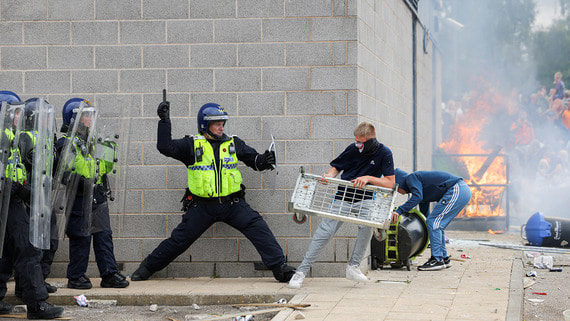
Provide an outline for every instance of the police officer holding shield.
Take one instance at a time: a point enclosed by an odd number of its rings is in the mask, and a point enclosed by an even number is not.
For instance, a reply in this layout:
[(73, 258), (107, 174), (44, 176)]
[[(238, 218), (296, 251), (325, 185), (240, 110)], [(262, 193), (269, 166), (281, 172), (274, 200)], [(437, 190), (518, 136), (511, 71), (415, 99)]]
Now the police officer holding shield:
[(170, 237), (159, 244), (157, 248), (143, 260), (137, 270), (131, 275), (131, 280), (136, 281), (146, 280), (155, 272), (162, 270), (186, 250), (215, 222), (224, 222), (243, 233), (253, 244), (261, 256), (263, 263), (272, 270), (275, 279), (281, 282), (288, 282), (295, 271), (293, 267), (286, 264), (286, 259), (281, 248), (267, 224), (259, 213), (251, 208), (244, 199), (244, 190), (241, 173), (237, 168), (239, 160), (256, 171), (270, 170), (275, 162), (275, 153), (268, 151), (261, 155), (236, 136), (227, 136), (224, 132), (224, 126), (229, 116), (219, 104), (207, 103), (200, 108), (197, 117), (199, 135), (172, 140), (171, 135), (171, 122), (169, 116), (170, 103), (164, 98), (157, 111), (159, 118), (157, 148), (164, 155), (179, 160), (187, 166), (189, 196), (192, 200), (183, 216), (182, 221), (173, 231)]
[(97, 109), (86, 100), (81, 98), (72, 98), (67, 101), (62, 109), (63, 123), (61, 131), (67, 133), (56, 143), (56, 151), (58, 163), (57, 181), (64, 180), (68, 189), (74, 189), (66, 194), (70, 199), (66, 210), (67, 224), (65, 232), (69, 239), (69, 253), (70, 261), (67, 268), (68, 288), (79, 289), (89, 289), (93, 287), (90, 280), (85, 274), (87, 269), (91, 244), (93, 239), (93, 248), (98, 269), (102, 279), (100, 285), (104, 288), (123, 288), (130, 285), (125, 276), (120, 273), (114, 256), (112, 234), (110, 223), (106, 189), (102, 186), (106, 176), (112, 171), (113, 167), (106, 162), (96, 160), (94, 130), (97, 118)]
[[(11, 105), (21, 102), (18, 96), (10, 92), (0, 92), (0, 101), (5, 101), (2, 105), (2, 137), (0, 143), (2, 150), (6, 150), (6, 142), (11, 141), (8, 162), (3, 162), (3, 170), (0, 174), (5, 178), (3, 184), (10, 181), (10, 187), (9, 205), (2, 201), (2, 211), (8, 206), (5, 236), (2, 257), (0, 261), (0, 299), (6, 295), (6, 283), (14, 269), (19, 279), (22, 295), (22, 299), (27, 306), (27, 319), (53, 319), (63, 315), (64, 308), (53, 306), (45, 301), (48, 297), (48, 292), (45, 285), (40, 262), (42, 255), (42, 249), (34, 245), (39, 239), (30, 238), (36, 231), (30, 230), (35, 214), (30, 212), (30, 202), (38, 196), (30, 185), (32, 166), (22, 156), (22, 147), (19, 143), (21, 135), (29, 135), (20, 131), (24, 116), (27, 123), (34, 123), (34, 117), (43, 110), (37, 110), (39, 104), (27, 102), (25, 108)], [(12, 306), (0, 301), (0, 314), (7, 314), (11, 312)], [(47, 102), (43, 101), (43, 107), (50, 106)], [(6, 96), (12, 96), (13, 102)], [(45, 166), (51, 166), (48, 162)], [(41, 172), (46, 171), (43, 167)], [(49, 226), (48, 220), (45, 225)], [(2, 192), (6, 192), (6, 187)]]

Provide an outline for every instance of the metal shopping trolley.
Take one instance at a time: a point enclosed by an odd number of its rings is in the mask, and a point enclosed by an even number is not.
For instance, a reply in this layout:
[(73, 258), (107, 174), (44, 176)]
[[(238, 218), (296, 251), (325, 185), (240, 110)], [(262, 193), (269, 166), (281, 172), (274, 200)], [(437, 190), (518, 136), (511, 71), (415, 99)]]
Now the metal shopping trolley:
[[(315, 215), (332, 219), (375, 227), (384, 230), (389, 229), (391, 216), (394, 205), (397, 189), (397, 184), (391, 189), (367, 184), (364, 189), (356, 188), (352, 182), (328, 177), (328, 183), (322, 183), (322, 176), (306, 173), (301, 165), (299, 176), (288, 207), (290, 212), (294, 212), (294, 221), (301, 224), (306, 221), (306, 215)], [(342, 206), (333, 206), (333, 200), (342, 200)]]

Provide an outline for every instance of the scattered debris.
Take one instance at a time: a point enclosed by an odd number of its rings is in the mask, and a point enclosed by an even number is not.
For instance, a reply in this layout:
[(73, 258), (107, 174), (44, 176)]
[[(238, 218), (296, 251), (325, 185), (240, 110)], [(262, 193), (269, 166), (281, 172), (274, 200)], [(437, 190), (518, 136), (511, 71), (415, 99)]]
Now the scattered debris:
[(553, 257), (551, 256), (540, 256), (534, 258), (534, 267), (544, 269), (551, 269), (553, 266)]
[(543, 292), (532, 292), (532, 294), (541, 295), (547, 295), (547, 293)]
[(376, 283), (397, 284), (395, 283), (404, 283), (408, 284), (411, 283), (411, 280), (377, 280)]
[(263, 306), (278, 307), (299, 308), (304, 308), (312, 306), (309, 304), (297, 304), (277, 303), (248, 303), (246, 304), (235, 304), (231, 306), (236, 307), (248, 307)]
[(535, 303), (540, 303), (545, 301), (542, 299), (528, 299), (528, 301)]
[(74, 296), (78, 305), (82, 307), (87, 307), (89, 302), (86, 297), (82, 294), (78, 296)]
[(525, 289), (535, 284), (537, 282), (534, 279), (530, 278), (524, 278), (523, 284), (523, 288), (525, 288)]
[(526, 257), (531, 258), (541, 255), (540, 254), (539, 252), (532, 252), (526, 251), (524, 252)]
[(497, 247), (507, 249), (517, 250), (530, 251), (534, 251), (547, 253), (570, 254), (570, 250), (562, 248), (544, 247), (530, 246), (522, 245), (502, 244), (486, 242), (479, 242), (480, 245), (487, 246)]
[(149, 310), (153, 312), (156, 312), (158, 309), (158, 305), (156, 304), (152, 304), (151, 306), (150, 304)]
[(537, 272), (533, 270), (526, 273), (527, 278), (528, 277), (535, 277), (537, 276)]
[(200, 310), (201, 308), (201, 307), (194, 303), (193, 305), (192, 303), (192, 308), (195, 310)]
[(247, 315), (245, 316), (240, 316), (233, 319), (236, 321), (252, 321), (253, 319), (253, 315)]
[[(229, 314), (217, 316), (214, 317), (210, 316), (209, 318), (203, 319), (186, 319), (189, 320), (200, 320), (207, 321), (220, 320), (224, 320), (231, 319), (237, 317), (242, 317), (244, 313), (235, 313), (233, 314)], [(282, 307), (278, 307), (280, 308), (265, 309), (265, 310), (252, 311), (249, 315), (263, 314), (266, 313), (279, 312), (284, 310), (288, 308)]]
[(557, 267), (559, 268), (550, 268), (550, 272), (562, 272), (563, 270), (563, 268), (561, 267)]
[(471, 259), (471, 257), (467, 255), (463, 254), (461, 254), (461, 258), (466, 259)]
[(304, 314), (300, 311), (297, 311), (295, 317), (293, 317), (297, 320), (305, 319), (306, 318)]
[(286, 302), (288, 301), (284, 298), (281, 298), (281, 299), (276, 302), (282, 304), (288, 303)]

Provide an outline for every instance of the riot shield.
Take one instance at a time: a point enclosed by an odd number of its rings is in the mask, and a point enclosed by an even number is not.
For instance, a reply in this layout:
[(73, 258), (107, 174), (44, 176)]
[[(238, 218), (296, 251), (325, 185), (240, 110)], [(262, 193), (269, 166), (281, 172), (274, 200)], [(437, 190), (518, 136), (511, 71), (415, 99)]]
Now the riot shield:
[(54, 142), (55, 112), (54, 107), (40, 97), (37, 101), (33, 114), (29, 115), (30, 111), (26, 110), (26, 119), (24, 125), (24, 130), (21, 134), (19, 143), (22, 160), (28, 170), (31, 187), (30, 210), (30, 218), (29, 237), (31, 244), (40, 249), (49, 249), (50, 245), (51, 225), (51, 214), (52, 180), (53, 160), (54, 156), (53, 151)]
[[(97, 125), (97, 133), (96, 156), (98, 164), (98, 179), (95, 193), (101, 196), (104, 196), (103, 203), (94, 206), (92, 228), (93, 233), (111, 229), (110, 223), (109, 212), (117, 214), (123, 214), (125, 210), (127, 183), (127, 169), (128, 153), (130, 145), (130, 119), (131, 101), (130, 96), (125, 96), (116, 98), (113, 108), (101, 108)], [(94, 199), (99, 199), (96, 195)], [(119, 106), (122, 108), (115, 108)]]
[(58, 141), (56, 155), (57, 166), (52, 197), (52, 210), (55, 211), (58, 222), (58, 234), (60, 238), (64, 237), (67, 228), (73, 229), (73, 234), (87, 236), (91, 234), (93, 190), (95, 184), (97, 167), (95, 156), (95, 131), (98, 115), (98, 110), (86, 102), (82, 102), (78, 108), (74, 110), (72, 120), (67, 133)]
[(22, 172), (17, 169), (20, 164), (20, 154), (12, 147), (18, 145), (19, 135), (23, 123), (24, 103), (12, 104), (2, 102), (0, 112), (0, 257), (2, 257), (6, 230), (11, 192), (13, 179), (19, 180), (18, 175)]

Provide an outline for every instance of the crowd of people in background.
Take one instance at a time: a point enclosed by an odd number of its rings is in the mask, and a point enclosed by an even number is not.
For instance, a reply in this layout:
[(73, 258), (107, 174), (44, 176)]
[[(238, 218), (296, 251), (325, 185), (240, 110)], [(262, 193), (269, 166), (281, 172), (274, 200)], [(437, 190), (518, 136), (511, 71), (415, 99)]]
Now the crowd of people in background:
[[(509, 194), (516, 205), (518, 199), (524, 198), (525, 193), (535, 193), (544, 194), (570, 187), (569, 179), (570, 171), (569, 157), (570, 147), (570, 90), (565, 89), (562, 72), (555, 72), (553, 83), (539, 88), (534, 92), (524, 92), (520, 90), (513, 90), (509, 95), (501, 95), (496, 88), (486, 84), (481, 90), (474, 90), (457, 100), (449, 100), (443, 105), (442, 118), (442, 136), (444, 142), (456, 138), (458, 128), (480, 118), (482, 126), (477, 134), (484, 150), (491, 150), (495, 146), (500, 146), (503, 153), (508, 156), (509, 176)], [(519, 206), (530, 206), (519, 202)], [(535, 202), (532, 206), (540, 206)]]

